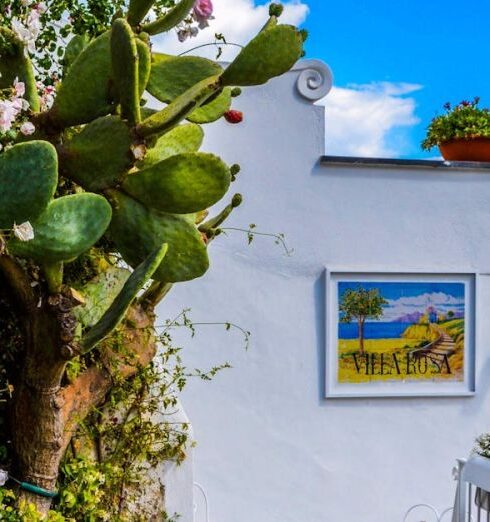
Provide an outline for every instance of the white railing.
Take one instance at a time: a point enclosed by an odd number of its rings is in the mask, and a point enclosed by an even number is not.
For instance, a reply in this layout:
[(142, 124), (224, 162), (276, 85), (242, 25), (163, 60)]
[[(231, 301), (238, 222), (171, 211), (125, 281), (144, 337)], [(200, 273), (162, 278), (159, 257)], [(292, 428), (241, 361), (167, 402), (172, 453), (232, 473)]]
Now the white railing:
[(402, 522), (490, 522), (490, 492), (490, 466), (490, 459), (479, 456), (473, 456), (467, 461), (463, 459), (458, 459), (458, 463), (452, 472), (457, 484), (454, 505), (440, 512), (434, 506), (427, 504), (417, 504), (408, 509)]
[(199, 507), (201, 503), (198, 502), (196, 495), (194, 495), (194, 522), (210, 522), (209, 513), (209, 502), (204, 488), (198, 483), (194, 481), (194, 487), (199, 493), (200, 498), (201, 496), (203, 507)]

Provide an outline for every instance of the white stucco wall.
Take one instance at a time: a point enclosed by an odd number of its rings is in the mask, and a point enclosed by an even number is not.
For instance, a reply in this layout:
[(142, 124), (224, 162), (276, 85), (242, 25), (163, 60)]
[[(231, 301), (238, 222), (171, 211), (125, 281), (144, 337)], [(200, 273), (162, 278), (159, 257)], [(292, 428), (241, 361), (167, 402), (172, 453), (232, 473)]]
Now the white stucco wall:
[(175, 317), (182, 308), (191, 307), (194, 321), (232, 321), (253, 332), (250, 349), (244, 352), (239, 332), (227, 332), (221, 327), (200, 327), (194, 340), (184, 331), (175, 332), (175, 339), (185, 347), (184, 358), (188, 366), (203, 368), (228, 360), (233, 366), (211, 383), (192, 381), (182, 399), (193, 426), (198, 445), (195, 451), (195, 480), (205, 488), (210, 504), (210, 522), (399, 522), (408, 506), (424, 501), (441, 508), (451, 505), (455, 491), (451, 473), (455, 458), (467, 455), (477, 434), (490, 428), (490, 320), (490, 280), (482, 275), (479, 290), (479, 340), (476, 358), (477, 394), (472, 398), (437, 398), (324, 400), (325, 331), (324, 322), (324, 265), (371, 267), (388, 266), (398, 269), (463, 269), (490, 272), (490, 172), (458, 170), (321, 166), (319, 160), (324, 151), (324, 112), (297, 94), (295, 87), (298, 72), (293, 72), (263, 87), (247, 90), (234, 104), (245, 113), (245, 123), (233, 127), (225, 122), (209, 126), (204, 150), (219, 152), (229, 163), (241, 163), (242, 169), (234, 188), (244, 194), (245, 202), (229, 220), (229, 226), (244, 226), (256, 222), (258, 230), (284, 232), (295, 254), (288, 258), (271, 240), (259, 238), (248, 247), (245, 236), (234, 234), (217, 239), (211, 246), (212, 269), (199, 281), (177, 286), (159, 310), (161, 318)]

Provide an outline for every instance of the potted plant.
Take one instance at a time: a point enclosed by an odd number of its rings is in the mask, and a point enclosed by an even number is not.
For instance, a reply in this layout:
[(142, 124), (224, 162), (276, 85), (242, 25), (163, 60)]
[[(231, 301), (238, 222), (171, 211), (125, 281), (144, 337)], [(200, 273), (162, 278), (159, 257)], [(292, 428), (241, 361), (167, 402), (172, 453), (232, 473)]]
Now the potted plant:
[(438, 146), (445, 160), (454, 161), (471, 161), (490, 162), (490, 109), (478, 107), (479, 98), (475, 97), (473, 101), (463, 101), (453, 107), (448, 102), (443, 106), (447, 113), (435, 117), (427, 128), (427, 136), (422, 143), (422, 147), (425, 151)]

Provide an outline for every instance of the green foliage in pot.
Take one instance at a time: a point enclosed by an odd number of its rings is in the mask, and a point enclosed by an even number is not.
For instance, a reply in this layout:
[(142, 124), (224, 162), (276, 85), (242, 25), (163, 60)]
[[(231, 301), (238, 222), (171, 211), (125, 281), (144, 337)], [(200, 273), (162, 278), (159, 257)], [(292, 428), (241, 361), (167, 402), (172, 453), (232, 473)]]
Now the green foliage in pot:
[(429, 125), (427, 129), (427, 135), (422, 144), (423, 150), (428, 150), (443, 143), (458, 139), (490, 138), (490, 109), (478, 107), (479, 99), (477, 96), (473, 101), (463, 101), (453, 107), (448, 103), (444, 104), (445, 113), (434, 118)]

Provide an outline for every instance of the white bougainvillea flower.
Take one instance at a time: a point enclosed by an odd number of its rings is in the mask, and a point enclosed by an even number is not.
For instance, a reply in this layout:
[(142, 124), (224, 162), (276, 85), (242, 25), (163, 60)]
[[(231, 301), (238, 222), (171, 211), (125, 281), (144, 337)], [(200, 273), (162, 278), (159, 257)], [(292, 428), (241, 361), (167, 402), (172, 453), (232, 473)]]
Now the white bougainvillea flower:
[(24, 122), (20, 127), (20, 131), (24, 136), (28, 136), (33, 134), (35, 131), (35, 127), (33, 123), (29, 122)]
[(26, 51), (32, 54), (36, 52), (36, 41), (39, 35), (41, 28), (40, 19), (40, 13), (36, 10), (32, 10), (27, 18), (27, 25), (24, 25), (21, 21), (16, 18), (13, 19), (11, 23), (12, 29), (17, 36), (24, 44), (26, 48)]
[(144, 159), (145, 156), (147, 151), (146, 147), (143, 143), (138, 145), (132, 146), (132, 152), (135, 159), (139, 161)]
[(45, 3), (43, 2), (38, 2), (40, 3), (36, 3), (34, 6), (35, 11), (41, 15), (47, 12), (47, 7)]
[(0, 469), (0, 486), (4, 486), (8, 480), (9, 476), (7, 471)]
[(14, 222), (13, 228), (13, 232), (16, 238), (21, 241), (26, 242), (34, 239), (34, 230), (30, 222), (28, 221), (17, 226)]

